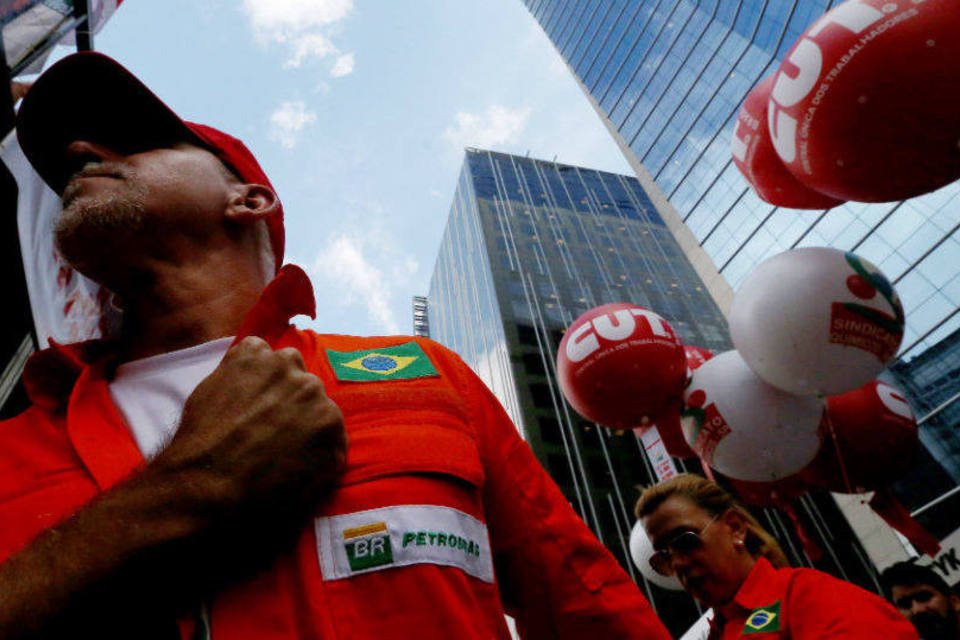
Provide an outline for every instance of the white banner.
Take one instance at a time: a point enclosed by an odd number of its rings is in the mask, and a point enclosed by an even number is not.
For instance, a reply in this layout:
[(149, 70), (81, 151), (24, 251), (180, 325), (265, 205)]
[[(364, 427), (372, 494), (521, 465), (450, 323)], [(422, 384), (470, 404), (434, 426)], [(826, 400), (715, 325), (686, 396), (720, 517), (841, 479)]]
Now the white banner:
[[(12, 68), (37, 44), (58, 28), (61, 22), (73, 13), (73, 2), (69, 0), (44, 0), (22, 10), (11, 11), (17, 15), (3, 25), (2, 36), (7, 63)], [(121, 0), (90, 0), (90, 20), (94, 32), (98, 31), (112, 15), (119, 5)], [(40, 72), (50, 52), (44, 54), (22, 72), (25, 74), (35, 74)], [(65, 45), (74, 46), (76, 41), (72, 30), (60, 43)]]
[(0, 158), (6, 165), (16, 180), (18, 187), (17, 221), (24, 268), (34, 323), (40, 347), (47, 347), (49, 337), (61, 343), (76, 342), (101, 336), (101, 309), (106, 297), (99, 285), (83, 277), (66, 264), (55, 249), (53, 241), (53, 228), (61, 209), (59, 198), (35, 172), (24, 155), (16, 139), (15, 132), (11, 132), (0, 144)]
[(675, 465), (664, 444), (656, 427), (654, 426), (643, 432), (640, 436), (646, 454), (650, 462), (653, 467), (659, 481), (676, 476), (678, 472)]
[(931, 559), (925, 555), (918, 559), (916, 563), (923, 566), (929, 566), (942, 577), (951, 586), (956, 586), (960, 581), (960, 530), (959, 528), (941, 541), (941, 550), (935, 558)]

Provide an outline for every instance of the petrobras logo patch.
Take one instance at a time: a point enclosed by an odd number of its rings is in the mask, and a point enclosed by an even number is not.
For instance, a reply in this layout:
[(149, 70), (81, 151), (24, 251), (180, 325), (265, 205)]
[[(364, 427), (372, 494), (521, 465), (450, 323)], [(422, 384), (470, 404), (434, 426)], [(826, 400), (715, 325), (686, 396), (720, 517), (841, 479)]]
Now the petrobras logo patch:
[(345, 579), (370, 572), (425, 563), (455, 567), (476, 578), (493, 583), (493, 565), (486, 525), (481, 521), (456, 509), (433, 505), (398, 505), (376, 509), (315, 519), (318, 554), (322, 573), (326, 580)]
[(393, 563), (392, 546), (387, 524), (381, 521), (346, 529), (342, 533), (344, 546), (351, 571), (360, 571)]

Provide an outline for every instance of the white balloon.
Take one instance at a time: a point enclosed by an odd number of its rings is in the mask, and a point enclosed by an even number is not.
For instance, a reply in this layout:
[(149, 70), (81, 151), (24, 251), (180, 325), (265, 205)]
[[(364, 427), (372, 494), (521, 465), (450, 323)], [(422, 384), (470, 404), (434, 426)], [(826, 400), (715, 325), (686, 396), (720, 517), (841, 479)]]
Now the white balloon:
[(729, 314), (729, 327), (734, 346), (757, 375), (774, 386), (798, 395), (835, 395), (858, 388), (874, 379), (896, 354), (903, 336), (903, 311), (899, 298), (887, 279), (868, 261), (837, 249), (821, 247), (809, 247), (784, 252), (764, 261), (751, 272), (735, 295)]
[(681, 424), (686, 441), (710, 466), (731, 478), (749, 481), (771, 481), (783, 478), (800, 470), (813, 460), (820, 446), (820, 426), (825, 408), (824, 402), (821, 398), (796, 396), (769, 385), (754, 374), (737, 351), (733, 350), (716, 356), (695, 370), (690, 384), (684, 394), (684, 406)]
[(649, 563), (650, 558), (654, 552), (652, 545), (640, 521), (635, 523), (631, 533), (629, 546), (631, 557), (635, 565), (645, 579), (662, 588), (677, 591), (684, 589), (676, 577), (669, 577), (661, 575), (655, 571)]

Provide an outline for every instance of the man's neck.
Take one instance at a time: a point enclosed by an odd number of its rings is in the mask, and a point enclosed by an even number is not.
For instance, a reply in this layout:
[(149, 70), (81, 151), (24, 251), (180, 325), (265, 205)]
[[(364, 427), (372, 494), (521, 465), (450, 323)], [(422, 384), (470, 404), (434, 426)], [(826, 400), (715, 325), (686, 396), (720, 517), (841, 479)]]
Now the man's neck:
[(121, 295), (124, 308), (123, 330), (121, 337), (121, 360), (128, 361), (188, 347), (218, 338), (235, 335), (245, 315), (258, 299), (264, 285), (254, 267), (243, 268), (235, 262), (210, 264), (219, 260), (213, 259), (200, 264), (180, 265), (158, 265), (136, 278), (138, 287), (131, 287)]

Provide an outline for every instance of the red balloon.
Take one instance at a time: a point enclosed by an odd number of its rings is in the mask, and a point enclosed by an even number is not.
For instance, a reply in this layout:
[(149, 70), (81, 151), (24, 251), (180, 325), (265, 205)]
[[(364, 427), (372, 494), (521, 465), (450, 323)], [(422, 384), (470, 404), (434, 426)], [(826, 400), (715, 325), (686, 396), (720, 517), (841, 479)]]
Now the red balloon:
[(753, 482), (726, 478), (742, 502), (748, 505), (762, 507), (781, 507), (806, 493), (809, 486), (801, 475), (797, 474), (770, 482)]
[(768, 108), (768, 126), (773, 144), (784, 165), (807, 187), (839, 199), (869, 202), (883, 202), (910, 198), (936, 189), (960, 177), (960, 82), (960, 4), (955, 0), (933, 0), (893, 2), (886, 0), (847, 0), (820, 18), (801, 35), (776, 72)]
[(919, 448), (919, 442), (917, 425), (903, 392), (884, 382), (876, 380), (853, 391), (827, 398), (828, 430), (832, 425), (833, 435), (825, 433), (820, 452), (811, 464), (800, 473), (809, 484), (844, 493), (856, 493), (874, 490), (887, 486), (908, 471)]
[(822, 194), (804, 185), (788, 170), (777, 154), (770, 136), (767, 120), (767, 109), (774, 76), (769, 76), (749, 92), (739, 113), (731, 146), (734, 163), (762, 200), (774, 205), (802, 209), (818, 209), (836, 207), (844, 201)]
[(686, 378), (686, 366), (683, 347), (671, 326), (661, 317), (652, 311), (627, 303), (613, 303), (594, 308), (583, 314), (569, 327), (560, 344), (557, 359), (558, 378), (564, 395), (575, 410), (588, 419), (613, 428), (630, 428), (643, 425), (672, 405), (678, 406)]

